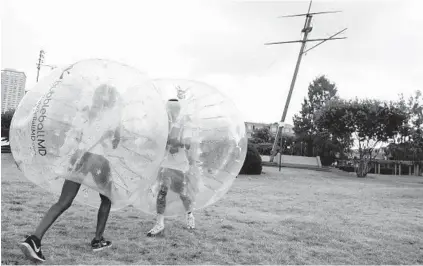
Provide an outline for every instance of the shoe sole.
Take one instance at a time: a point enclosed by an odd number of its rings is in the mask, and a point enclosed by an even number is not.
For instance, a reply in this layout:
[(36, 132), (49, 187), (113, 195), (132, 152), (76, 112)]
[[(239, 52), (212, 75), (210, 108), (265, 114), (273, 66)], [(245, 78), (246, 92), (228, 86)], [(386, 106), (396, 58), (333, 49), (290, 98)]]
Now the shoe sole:
[(152, 237), (163, 236), (165, 232), (165, 229), (162, 230), (155, 234), (147, 233), (147, 237)]
[(42, 262), (46, 261), (42, 259), (38, 257), (38, 256), (34, 251), (29, 244), (25, 243), (19, 243), (19, 246), (22, 251), (28, 259), (34, 260)]
[(108, 245), (110, 246), (100, 247), (102, 248), (93, 249), (93, 252), (101, 251), (102, 250), (112, 247), (112, 244)]

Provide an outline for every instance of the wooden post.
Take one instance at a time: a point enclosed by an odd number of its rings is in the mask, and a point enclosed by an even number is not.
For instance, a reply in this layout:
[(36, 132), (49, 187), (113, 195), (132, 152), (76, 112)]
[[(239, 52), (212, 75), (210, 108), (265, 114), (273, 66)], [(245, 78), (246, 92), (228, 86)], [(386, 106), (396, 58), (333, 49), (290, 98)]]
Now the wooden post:
[(401, 164), (399, 164), (399, 175), (400, 177), (402, 173), (401, 170)]
[(395, 162), (394, 166), (395, 164), (394, 171), (394, 175), (397, 175), (397, 165)]
[(411, 165), (409, 165), (409, 176), (411, 176), (412, 175), (411, 170)]
[(377, 174), (377, 163), (375, 162), (374, 168), (375, 166), (374, 173)]
[(380, 166), (382, 165), (378, 164), (378, 173), (380, 176)]
[(416, 169), (417, 168), (416, 172), (416, 176), (419, 176), (419, 172), (420, 174), (419, 170), (419, 166), (417, 163), (416, 167), (417, 165)]

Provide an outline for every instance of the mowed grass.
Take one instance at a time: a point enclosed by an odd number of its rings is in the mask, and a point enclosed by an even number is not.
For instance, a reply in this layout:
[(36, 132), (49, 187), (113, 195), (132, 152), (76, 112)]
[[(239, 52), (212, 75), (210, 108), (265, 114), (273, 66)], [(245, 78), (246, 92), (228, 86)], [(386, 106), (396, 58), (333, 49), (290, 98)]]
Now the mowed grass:
[[(129, 207), (123, 210), (111, 213), (105, 235), (113, 244), (112, 248), (96, 253), (90, 250), (89, 243), (94, 235), (97, 210), (76, 203), (60, 217), (43, 239), (43, 251), (48, 260), (43, 264), (260, 264), (423, 264), (423, 177), (370, 176), (365, 179), (359, 179), (350, 174), (321, 172), (283, 168), (280, 174), (276, 168), (264, 168), (265, 173), (260, 176), (240, 176), (225, 197), (216, 204), (196, 213), (197, 227), (194, 231), (185, 230), (183, 218), (167, 219), (165, 237), (145, 238), (145, 233), (153, 226), (154, 218)], [(27, 264), (32, 262), (25, 259), (17, 245), (23, 238), (24, 234), (32, 232), (44, 214), (57, 197), (28, 182), (16, 168), (10, 155), (2, 154), (2, 183), (1, 264)]]

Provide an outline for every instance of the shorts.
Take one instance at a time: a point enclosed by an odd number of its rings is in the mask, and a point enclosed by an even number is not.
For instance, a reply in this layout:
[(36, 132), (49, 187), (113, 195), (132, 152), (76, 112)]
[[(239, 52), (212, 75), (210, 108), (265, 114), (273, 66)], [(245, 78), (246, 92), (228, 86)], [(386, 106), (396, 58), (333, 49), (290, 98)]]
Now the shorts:
[(161, 186), (166, 186), (176, 193), (182, 193), (184, 190), (185, 183), (184, 185), (185, 174), (182, 171), (173, 169), (165, 168), (161, 168), (160, 173)]
[(102, 155), (94, 154), (90, 152), (85, 152), (79, 160), (78, 159), (82, 152), (79, 150), (72, 156), (71, 160), (71, 164), (74, 168), (73, 167), (72, 173), (82, 174), (82, 177), (73, 178), (75, 182), (82, 183), (88, 173), (91, 173), (94, 181), (100, 190), (100, 194), (110, 195), (111, 191), (112, 184), (111, 175), (111, 169), (109, 161)]

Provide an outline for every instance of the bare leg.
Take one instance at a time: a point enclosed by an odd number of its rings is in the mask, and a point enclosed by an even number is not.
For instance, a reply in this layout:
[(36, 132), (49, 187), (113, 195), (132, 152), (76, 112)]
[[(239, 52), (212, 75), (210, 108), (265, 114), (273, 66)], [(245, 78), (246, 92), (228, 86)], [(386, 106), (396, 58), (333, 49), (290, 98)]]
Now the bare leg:
[(183, 203), (185, 209), (187, 213), (191, 213), (192, 211), (192, 201), (188, 195), (185, 195), (181, 193), (180, 196), (179, 194), (181, 200)]
[[(186, 211), (186, 220), (187, 228), (190, 229), (194, 229), (195, 227), (195, 218), (192, 212), (193, 210), (193, 203), (189, 195), (188, 195), (182, 192), (185, 190), (181, 189), (179, 193), (180, 199), (182, 200), (184, 207)], [(185, 184), (181, 184), (182, 187)]]
[(59, 216), (70, 207), (80, 188), (81, 184), (69, 180), (65, 180), (63, 185), (61, 194), (57, 203), (54, 204), (47, 212), (36, 229), (34, 234), (37, 238), (41, 240), (46, 232)]
[(95, 236), (95, 240), (101, 240), (103, 236), (110, 211), (111, 207), (111, 202), (109, 198), (101, 194), (100, 193), (101, 203), (98, 213), (97, 226)]
[(162, 215), (164, 214), (166, 207), (166, 198), (168, 191), (168, 186), (167, 186), (164, 184), (162, 184), (159, 191), (156, 202), (156, 206), (157, 214)]
[(164, 229), (164, 214), (166, 207), (166, 198), (168, 190), (168, 186), (165, 184), (161, 184), (159, 193), (158, 194), (156, 202), (156, 208), (157, 214), (156, 223), (154, 226), (147, 234), (148, 237), (159, 235)]
[(90, 153), (86, 153), (84, 156), (86, 157), (86, 168), (91, 174), (95, 182), (100, 190), (100, 194), (101, 202), (98, 212), (97, 219), (97, 224), (95, 236), (94, 240), (101, 240), (103, 236), (108, 218), (109, 216), (112, 203), (110, 198), (112, 191), (111, 170), (109, 161), (103, 156), (95, 154)]

